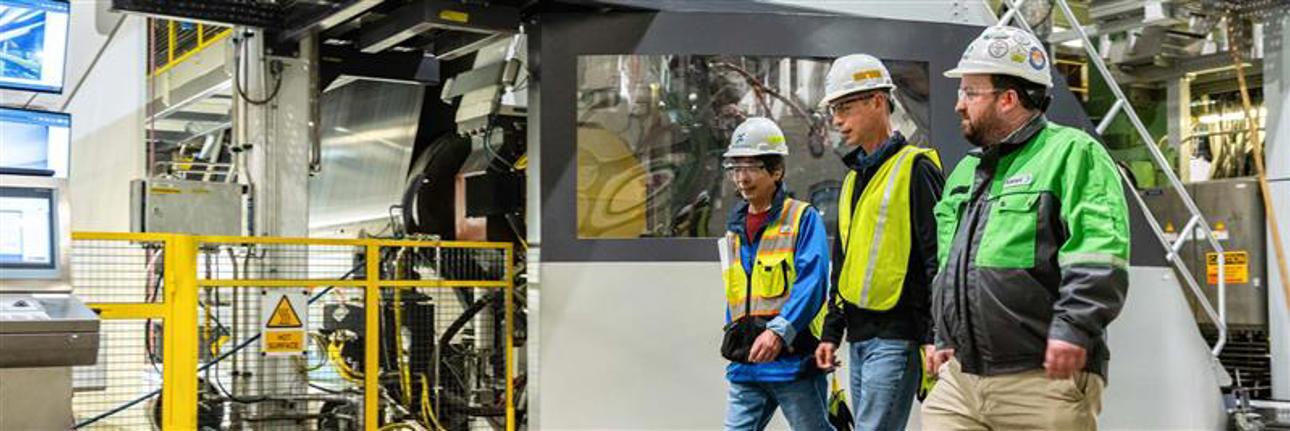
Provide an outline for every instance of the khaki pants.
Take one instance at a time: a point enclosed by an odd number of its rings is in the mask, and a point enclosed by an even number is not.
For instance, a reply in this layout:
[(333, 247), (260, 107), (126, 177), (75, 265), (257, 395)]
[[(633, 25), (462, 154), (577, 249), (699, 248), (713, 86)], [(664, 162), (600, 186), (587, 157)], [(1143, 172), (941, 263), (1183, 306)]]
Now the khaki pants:
[(952, 360), (939, 369), (939, 380), (921, 407), (921, 417), (924, 431), (988, 430), (1097, 430), (1097, 415), (1100, 411), (1103, 379), (1096, 374), (1081, 372), (1071, 378), (1059, 380), (1048, 379), (1042, 369), (1013, 374), (986, 377), (962, 372), (957, 360)]

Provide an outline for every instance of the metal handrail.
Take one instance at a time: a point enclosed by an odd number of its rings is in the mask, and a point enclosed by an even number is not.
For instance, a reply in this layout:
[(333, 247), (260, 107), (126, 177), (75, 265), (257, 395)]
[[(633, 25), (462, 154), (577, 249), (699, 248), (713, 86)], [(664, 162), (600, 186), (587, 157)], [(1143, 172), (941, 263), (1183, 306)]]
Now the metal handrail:
[[(1168, 252), (1166, 258), (1178, 271), (1196, 298), (1202, 309), (1215, 325), (1218, 331), (1218, 336), (1210, 352), (1216, 359), (1225, 346), (1228, 333), (1226, 311), (1225, 251), (1218, 242), (1212, 229), (1159, 148), (1154, 145), (1155, 141), (1122, 91), (1083, 27), (1079, 22), (1066, 0), (1055, 0), (1056, 4), (1078, 35), (1087, 54), (1117, 100), (1099, 124), (1096, 131), (1101, 135), (1118, 114), (1126, 115), (1149, 151), (1155, 164), (1163, 170), (1171, 188), (1178, 194), (1192, 217), (1174, 243), (1168, 240), (1155, 217), (1139, 194), (1133, 193), (1135, 200), (1143, 212), (1152, 231)], [(1197, 227), (1198, 226), (1219, 257), (1217, 280), (1217, 311), (1213, 306), (1176, 252), (1183, 242), (1193, 237), (1191, 231)], [(1004, 26), (1014, 18), (1024, 29), (1033, 33), (1033, 29), (1018, 12), (1024, 0), (1003, 0), (1010, 8), (1000, 19), (997, 25)], [(1125, 181), (1129, 181), (1126, 171), (1120, 170), (1120, 175)]]

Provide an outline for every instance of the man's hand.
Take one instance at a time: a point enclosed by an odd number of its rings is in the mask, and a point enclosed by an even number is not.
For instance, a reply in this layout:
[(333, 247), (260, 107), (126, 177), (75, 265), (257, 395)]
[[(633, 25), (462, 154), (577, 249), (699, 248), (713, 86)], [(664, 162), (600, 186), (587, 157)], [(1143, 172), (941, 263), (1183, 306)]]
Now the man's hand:
[(935, 375), (937, 371), (938, 367), (935, 361), (935, 346), (931, 344), (922, 345), (923, 353), (926, 359), (925, 368), (925, 373), (929, 375)]
[(1048, 339), (1044, 365), (1047, 377), (1051, 379), (1064, 379), (1072, 376), (1083, 369), (1086, 363), (1087, 353), (1083, 347), (1056, 339)]
[(835, 352), (837, 348), (836, 344), (829, 342), (821, 342), (816, 349), (815, 354), (816, 366), (823, 370), (830, 370), (836, 367), (836, 360)]
[(770, 330), (764, 330), (755, 341), (751, 349), (749, 356), (749, 362), (756, 363), (763, 363), (772, 361), (778, 356), (783, 346), (783, 344), (778, 334)]
[(954, 358), (955, 353), (955, 349), (951, 348), (946, 348), (948, 349), (936, 350), (929, 357), (929, 365), (931, 368), (931, 373), (936, 374), (941, 366), (947, 363)]

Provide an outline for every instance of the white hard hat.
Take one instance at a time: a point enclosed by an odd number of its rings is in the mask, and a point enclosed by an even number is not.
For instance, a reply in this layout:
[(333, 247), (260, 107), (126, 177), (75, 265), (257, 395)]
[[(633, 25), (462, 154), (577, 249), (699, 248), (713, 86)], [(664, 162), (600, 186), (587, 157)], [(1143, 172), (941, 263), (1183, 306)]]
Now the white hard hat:
[(966, 74), (995, 74), (1015, 76), (1049, 88), (1053, 86), (1050, 70), (1050, 59), (1043, 46), (1033, 34), (1018, 28), (1006, 26), (993, 26), (988, 28), (966, 48), (956, 68), (945, 72), (944, 76), (951, 78), (960, 78)]
[(827, 105), (845, 96), (860, 92), (879, 89), (894, 90), (895, 86), (888, 70), (880, 60), (870, 55), (864, 54), (852, 54), (837, 59), (832, 63), (826, 78), (826, 93), (820, 105)]
[(722, 156), (726, 158), (739, 157), (748, 157), (766, 155), (773, 155), (788, 156), (788, 148), (783, 132), (772, 120), (762, 117), (750, 117), (738, 126), (732, 135), (728, 149)]

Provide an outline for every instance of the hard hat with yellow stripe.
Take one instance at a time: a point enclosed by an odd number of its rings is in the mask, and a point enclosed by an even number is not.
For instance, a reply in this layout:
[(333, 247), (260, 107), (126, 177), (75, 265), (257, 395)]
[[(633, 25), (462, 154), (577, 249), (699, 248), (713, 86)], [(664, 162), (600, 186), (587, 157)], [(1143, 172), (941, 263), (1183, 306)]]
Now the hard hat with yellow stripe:
[(826, 93), (820, 105), (829, 105), (849, 95), (866, 91), (883, 89), (890, 90), (895, 88), (891, 75), (883, 63), (875, 57), (865, 54), (853, 54), (835, 59), (826, 77)]

